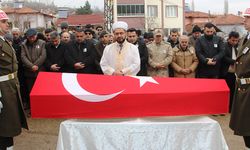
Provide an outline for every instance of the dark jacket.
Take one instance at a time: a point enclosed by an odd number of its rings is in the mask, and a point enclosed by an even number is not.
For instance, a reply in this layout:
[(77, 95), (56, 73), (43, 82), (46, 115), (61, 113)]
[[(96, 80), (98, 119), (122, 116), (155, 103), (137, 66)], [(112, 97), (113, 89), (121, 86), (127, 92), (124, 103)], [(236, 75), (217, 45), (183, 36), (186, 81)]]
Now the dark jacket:
[[(201, 36), (199, 39), (198, 37), (195, 48), (196, 50), (196, 54), (199, 60), (199, 63), (197, 71), (197, 76), (200, 77), (205, 77), (214, 76), (219, 77), (221, 64), (221, 61), (225, 54), (224, 55), (225, 47), (222, 38), (218, 37), (219, 36), (214, 35), (212, 39), (208, 40), (210, 39), (205, 38), (205, 36)], [(216, 65), (207, 65), (208, 60), (207, 59), (207, 58), (211, 58), (215, 60), (216, 60)]]
[(95, 60), (95, 64), (97, 68), (97, 73), (99, 74), (103, 74), (103, 73), (100, 66), (100, 61), (103, 54), (104, 48), (105, 50), (106, 45), (105, 45), (100, 42), (95, 45), (96, 53)]
[[(21, 133), (21, 129), (22, 127), (28, 129), (26, 118), (24, 112), (22, 105), (19, 87), (19, 83), (17, 78), (15, 77), (16, 78), (7, 81), (1, 82), (0, 83), (0, 89), (2, 97), (0, 97), (0, 100), (3, 105), (3, 108), (1, 109), (0, 118), (0, 136), (5, 137), (13, 137), (18, 135)], [(15, 54), (11, 46), (6, 42), (1, 39), (0, 40), (0, 76), (7, 75), (16, 72), (18, 68), (17, 61)]]
[(173, 43), (175, 42), (170, 39), (172, 38), (168, 38), (167, 43), (168, 41), (173, 49), (175, 46), (179, 45), (179, 41), (178, 39), (176, 43)]
[[(221, 70), (220, 75), (221, 77), (225, 77), (228, 71), (230, 65), (233, 65), (235, 62), (236, 61), (232, 59), (232, 51), (233, 53), (232, 47), (233, 49), (232, 45), (230, 45), (227, 41), (225, 44), (225, 55), (222, 60)], [(238, 50), (237, 51), (237, 46), (233, 47), (235, 48), (235, 56), (237, 56)]]
[(64, 55), (66, 48), (67, 48), (65, 43), (61, 43), (56, 47), (51, 43), (50, 43), (46, 45), (46, 52), (47, 56), (45, 62), (45, 64), (44, 65), (47, 71), (51, 71), (50, 69), (52, 64), (57, 64), (58, 67), (61, 67), (59, 71), (57, 72), (63, 72), (64, 70), (64, 64), (65, 60), (64, 59)]
[(147, 72), (148, 58), (148, 51), (146, 45), (143, 41), (139, 40), (138, 40), (137, 44), (139, 51), (141, 63), (140, 64), (140, 71), (136, 74), (139, 76), (147, 76)]
[[(71, 41), (68, 45), (67, 49), (66, 49), (64, 57), (65, 57), (66, 65), (66, 70), (67, 72), (80, 73), (96, 73), (97, 71), (95, 63), (95, 52), (96, 52), (95, 48), (93, 44), (85, 41), (81, 43), (77, 43), (76, 41)], [(83, 69), (76, 69), (74, 68), (74, 64), (79, 62), (81, 62), (86, 65), (85, 66)]]

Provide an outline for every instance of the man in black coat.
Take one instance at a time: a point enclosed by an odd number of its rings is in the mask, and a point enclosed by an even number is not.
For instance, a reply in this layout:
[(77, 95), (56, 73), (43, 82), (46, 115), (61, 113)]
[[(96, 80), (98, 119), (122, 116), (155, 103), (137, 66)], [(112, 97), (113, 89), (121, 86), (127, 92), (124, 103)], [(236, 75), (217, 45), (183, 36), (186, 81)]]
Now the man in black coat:
[(96, 51), (95, 63), (97, 67), (97, 73), (99, 74), (103, 74), (103, 73), (100, 66), (100, 61), (103, 54), (103, 52), (105, 48), (109, 43), (110, 45), (109, 41), (110, 39), (109, 37), (110, 35), (111, 34), (106, 31), (102, 31), (99, 36), (99, 42), (95, 45)]
[(141, 61), (140, 71), (136, 74), (139, 76), (147, 76), (147, 72), (148, 56), (148, 51), (146, 45), (143, 41), (138, 39), (137, 30), (133, 28), (131, 28), (127, 30), (127, 38), (128, 42), (129, 42), (137, 46), (138, 47)]
[(44, 64), (47, 71), (54, 72), (63, 72), (64, 70), (64, 55), (66, 47), (66, 44), (62, 43), (61, 43), (60, 39), (60, 35), (55, 31), (51, 33), (50, 34), (50, 38), (51, 42), (47, 44), (45, 48), (46, 48), (46, 52), (47, 56)]
[(96, 51), (94, 46), (93, 43), (89, 42), (86, 41), (84, 31), (81, 29), (77, 29), (75, 34), (76, 36), (76, 40), (74, 40), (69, 43), (68, 44), (68, 48), (66, 49), (64, 57), (65, 57), (66, 65), (66, 70), (67, 72), (80, 73), (96, 73), (96, 66), (94, 62), (95, 58), (95, 53)]
[(220, 71), (221, 67), (221, 61), (224, 56), (225, 47), (223, 42), (222, 38), (214, 34), (215, 28), (214, 30), (214, 25), (211, 23), (206, 23), (204, 27), (204, 35), (197, 39), (196, 44), (196, 54), (199, 60), (199, 63), (197, 71), (197, 77), (200, 78), (219, 78)]
[(235, 82), (236, 78), (235, 73), (235, 62), (238, 51), (239, 35), (239, 33), (234, 31), (233, 31), (229, 33), (229, 36), (227, 41), (225, 44), (225, 55), (222, 60), (221, 75), (220, 75), (222, 79), (225, 79), (230, 90), (230, 99), (229, 112), (231, 112), (231, 107), (232, 105), (235, 88)]

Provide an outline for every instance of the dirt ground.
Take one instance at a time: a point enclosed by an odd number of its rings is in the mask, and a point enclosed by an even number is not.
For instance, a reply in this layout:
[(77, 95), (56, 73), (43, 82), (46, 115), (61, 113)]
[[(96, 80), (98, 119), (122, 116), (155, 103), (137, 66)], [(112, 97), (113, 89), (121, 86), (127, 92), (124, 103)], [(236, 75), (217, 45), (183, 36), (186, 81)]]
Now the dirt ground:
[[(30, 130), (23, 130), (22, 134), (15, 138), (15, 143), (14, 150), (55, 150), (56, 148), (59, 129), (60, 123), (65, 120), (59, 119), (33, 119), (29, 118), (28, 121)], [(229, 147), (229, 150), (244, 150), (244, 143), (242, 137), (237, 136), (233, 135), (232, 131), (228, 126), (230, 118), (230, 115), (222, 116), (214, 117), (212, 116), (210, 117), (219, 122), (222, 129), (227, 143)]]

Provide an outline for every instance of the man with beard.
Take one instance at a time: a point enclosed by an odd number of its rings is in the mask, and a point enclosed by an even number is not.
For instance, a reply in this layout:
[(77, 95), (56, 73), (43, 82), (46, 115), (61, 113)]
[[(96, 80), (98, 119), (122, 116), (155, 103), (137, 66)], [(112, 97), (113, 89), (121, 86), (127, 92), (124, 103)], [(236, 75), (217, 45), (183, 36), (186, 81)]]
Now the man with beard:
[(221, 61), (224, 56), (224, 53), (225, 49), (223, 41), (220, 37), (215, 35), (214, 32), (215, 31), (214, 26), (212, 23), (206, 23), (204, 27), (204, 35), (199, 38), (196, 43), (196, 54), (199, 60), (199, 63), (197, 71), (197, 77), (200, 78), (219, 78), (220, 71), (221, 67)]
[(133, 44), (137, 46), (139, 50), (140, 57), (141, 63), (140, 70), (137, 75), (140, 76), (147, 76), (147, 71), (148, 57), (148, 53), (146, 45), (143, 41), (144, 40), (139, 40), (138, 37), (137, 30), (133, 28), (129, 28), (131, 29), (128, 29), (127, 34), (127, 38), (128, 42)]
[(26, 119), (22, 105), (19, 88), (19, 83), (17, 77), (17, 70), (18, 68), (16, 56), (12, 47), (3, 37), (8, 32), (9, 28), (8, 19), (9, 19), (5, 12), (0, 9), (0, 150), (13, 149), (13, 137), (19, 135), (22, 131), (21, 127), (28, 129)]
[(94, 62), (95, 58), (95, 53), (96, 51), (94, 46), (93, 43), (86, 41), (84, 31), (81, 29), (77, 29), (75, 34), (76, 36), (76, 40), (73, 40), (68, 43), (68, 47), (67, 48), (65, 51), (65, 55), (64, 55), (66, 63), (66, 70), (67, 72), (80, 73), (96, 73), (96, 67)]
[(116, 42), (109, 45), (104, 49), (104, 51), (103, 55), (101, 59), (100, 65), (104, 74), (111, 75), (119, 76), (128, 75), (134, 75), (134, 76), (139, 72), (140, 68), (140, 57), (138, 48), (134, 45), (126, 41), (126, 32), (128, 28), (127, 22), (119, 21), (115, 23), (114, 23), (112, 27), (114, 35), (114, 38)]
[(235, 70), (236, 78), (236, 90), (233, 103), (231, 115), (230, 125), (229, 125), (232, 130), (233, 130), (235, 135), (243, 136), (244, 142), (245, 142), (246, 150), (250, 150), (250, 66), (250, 34), (250, 8), (248, 8), (245, 12), (243, 16), (245, 17), (244, 24), (245, 28), (248, 32), (249, 33), (245, 36), (243, 38), (239, 45), (238, 54), (236, 58), (236, 66)]
[(174, 77), (189, 78), (195, 78), (195, 71), (198, 65), (198, 59), (196, 56), (195, 51), (193, 47), (189, 47), (188, 42), (189, 42), (189, 38), (185, 35), (183, 35), (179, 37), (179, 40), (180, 44), (173, 49), (174, 54), (173, 57), (172, 64), (171, 64), (174, 70)]

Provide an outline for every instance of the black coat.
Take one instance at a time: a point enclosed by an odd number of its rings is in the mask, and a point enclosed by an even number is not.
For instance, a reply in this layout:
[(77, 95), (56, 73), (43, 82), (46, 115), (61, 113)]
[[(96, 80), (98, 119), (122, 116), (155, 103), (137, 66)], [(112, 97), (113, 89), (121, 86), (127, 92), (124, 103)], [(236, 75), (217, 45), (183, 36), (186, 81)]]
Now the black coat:
[(97, 73), (99, 74), (103, 74), (103, 73), (100, 66), (100, 61), (103, 54), (103, 52), (106, 46), (100, 42), (95, 45), (96, 51), (95, 64), (97, 68)]
[(46, 52), (47, 56), (45, 62), (45, 66), (47, 71), (51, 71), (50, 69), (52, 64), (57, 64), (58, 67), (61, 67), (59, 71), (59, 72), (63, 72), (64, 70), (64, 66), (65, 68), (64, 64), (65, 60), (64, 59), (64, 55), (66, 48), (67, 48), (65, 43), (61, 43), (57, 46), (59, 47), (55, 47), (52, 43), (48, 43), (45, 48), (46, 48)]
[[(95, 48), (93, 44), (85, 41), (81, 43), (77, 43), (76, 41), (72, 41), (69, 43), (64, 55), (66, 63), (66, 70), (67, 72), (80, 73), (96, 73), (97, 71), (96, 66), (94, 61), (95, 59), (95, 52), (96, 52)], [(79, 62), (81, 62), (86, 65), (85, 66), (83, 69), (78, 70), (74, 68), (74, 64)]]
[[(225, 55), (222, 60), (221, 71), (220, 75), (221, 77), (225, 77), (228, 71), (230, 65), (233, 65), (235, 62), (236, 61), (232, 59), (232, 47), (233, 49), (232, 44), (231, 46), (228, 42), (226, 43), (225, 44)], [(237, 46), (233, 47), (235, 48), (235, 56), (237, 56), (238, 50), (237, 51)]]
[(139, 76), (147, 76), (147, 72), (148, 58), (148, 51), (145, 43), (140, 40), (137, 42), (140, 56), (141, 63), (140, 64), (140, 71), (136, 74)]
[[(225, 54), (225, 46), (222, 38), (219, 37), (215, 35), (214, 34), (213, 39), (209, 40), (204, 37), (206, 36), (201, 36), (201, 37), (197, 39), (195, 48), (196, 50), (196, 54), (199, 60), (199, 63), (197, 71), (197, 75), (198, 77), (215, 76), (219, 77), (221, 64), (221, 61)], [(211, 58), (216, 60), (216, 65), (210, 66), (212, 65), (207, 65), (208, 60), (207, 59), (207, 58)]]

